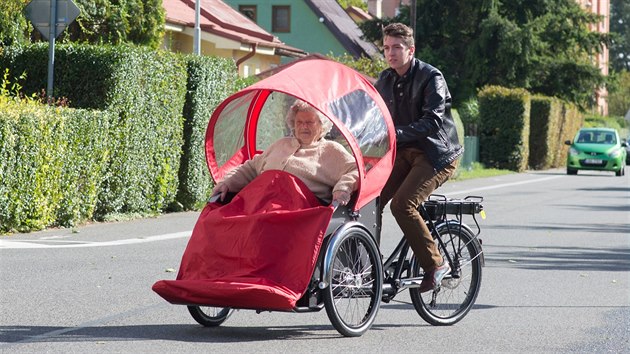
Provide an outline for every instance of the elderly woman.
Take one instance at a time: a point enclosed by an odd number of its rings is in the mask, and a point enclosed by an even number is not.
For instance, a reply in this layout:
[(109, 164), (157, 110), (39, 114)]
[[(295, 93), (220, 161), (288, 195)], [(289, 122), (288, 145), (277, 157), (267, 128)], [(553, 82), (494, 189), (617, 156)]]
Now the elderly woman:
[(274, 143), (266, 150), (232, 171), (226, 178), (217, 185), (214, 191), (215, 195), (219, 194), (222, 201), (228, 192), (237, 192), (264, 171), (271, 170), (281, 170), (292, 174), (300, 179), (317, 197), (326, 202), (335, 201), (342, 205), (348, 204), (351, 194), (356, 188), (358, 173), (354, 159), (340, 143), (323, 139), (332, 127), (332, 123), (309, 104), (297, 99), (288, 111), (286, 122), (294, 136), (280, 139)]

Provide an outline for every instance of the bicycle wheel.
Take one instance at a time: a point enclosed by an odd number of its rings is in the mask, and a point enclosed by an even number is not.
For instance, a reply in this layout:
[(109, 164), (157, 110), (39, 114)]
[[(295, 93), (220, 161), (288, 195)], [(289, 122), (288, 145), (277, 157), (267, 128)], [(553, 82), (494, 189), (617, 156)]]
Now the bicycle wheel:
[(187, 306), (189, 312), (194, 319), (200, 324), (206, 327), (215, 327), (220, 325), (230, 316), (232, 312), (231, 308), (212, 307), (202, 306)]
[(327, 314), (332, 324), (339, 333), (348, 337), (360, 336), (370, 328), (376, 316), (381, 301), (383, 278), (381, 259), (378, 249), (372, 237), (364, 230), (354, 226), (343, 233), (332, 248), (332, 267), (326, 280), (329, 285), (323, 292), (324, 301)]
[[(465, 317), (472, 307), (480, 290), (482, 271), (481, 247), (477, 240), (469, 229), (462, 227), (458, 224), (450, 225), (450, 236), (445, 224), (437, 227), (453, 262), (450, 268), (458, 270), (459, 278), (452, 277), (453, 271), (443, 279), (435, 290), (424, 293), (420, 293), (418, 288), (410, 288), (410, 296), (415, 309), (424, 320), (433, 325), (453, 325)], [(424, 272), (415, 260), (411, 276), (416, 277), (422, 276)], [(438, 245), (440, 252), (445, 259), (445, 250)]]

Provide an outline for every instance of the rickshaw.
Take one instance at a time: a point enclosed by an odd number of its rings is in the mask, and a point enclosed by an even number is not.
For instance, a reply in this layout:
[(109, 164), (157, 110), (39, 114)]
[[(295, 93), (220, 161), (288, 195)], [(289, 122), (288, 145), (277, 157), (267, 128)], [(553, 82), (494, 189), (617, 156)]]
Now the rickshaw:
[[(359, 174), (358, 187), (347, 205), (324, 205), (296, 178), (281, 171), (265, 171), (234, 196), (228, 204), (211, 199), (201, 213), (185, 250), (176, 280), (159, 280), (152, 289), (171, 304), (186, 305), (193, 318), (202, 325), (210, 327), (221, 325), (236, 309), (267, 311), (309, 312), (325, 310), (334, 328), (343, 336), (361, 336), (372, 326), (382, 301), (389, 301), (402, 290), (410, 289), (414, 306), (424, 319), (435, 325), (453, 324), (465, 316), (472, 306), (479, 291), (482, 259), (481, 245), (475, 233), (460, 220), (463, 214), (476, 215), (482, 210), (481, 201), (475, 198), (457, 201), (431, 198), (422, 208), (444, 255), (452, 265), (453, 271), (428, 298), (416, 291), (423, 277), (403, 237), (393, 254), (384, 262), (379, 247), (381, 227), (378, 196), (391, 171), (395, 155), (395, 132), (391, 118), (384, 102), (369, 80), (357, 72), (333, 60), (314, 59), (296, 62), (281, 71), (230, 96), (217, 107), (210, 118), (206, 134), (206, 159), (212, 177), (218, 182), (231, 170), (265, 150), (271, 143), (290, 134), (284, 120), (287, 110), (296, 98), (309, 103), (333, 123), (333, 128), (325, 138), (341, 143), (355, 159)], [(456, 215), (456, 219), (446, 219), (447, 213)], [(438, 296), (441, 288), (445, 301)], [(440, 236), (448, 232), (449, 239)]]

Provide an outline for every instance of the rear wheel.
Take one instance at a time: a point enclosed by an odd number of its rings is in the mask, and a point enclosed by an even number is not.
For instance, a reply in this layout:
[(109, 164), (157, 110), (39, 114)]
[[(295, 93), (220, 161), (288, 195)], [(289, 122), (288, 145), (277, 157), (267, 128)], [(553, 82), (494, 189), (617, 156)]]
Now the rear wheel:
[(200, 324), (206, 327), (215, 327), (220, 325), (231, 315), (232, 311), (230, 308), (213, 307), (201, 306), (187, 306), (189, 312), (194, 319)]
[[(465, 317), (472, 307), (480, 290), (482, 274), (482, 261), (481, 246), (469, 230), (456, 225), (450, 225), (450, 235), (445, 225), (438, 230), (453, 262), (451, 266), (452, 270), (441, 282), (436, 289), (425, 293), (420, 293), (418, 288), (410, 288), (410, 297), (417, 312), (425, 321), (433, 325), (453, 325)], [(424, 272), (417, 262), (413, 262), (412, 277), (422, 276)], [(438, 245), (443, 258), (447, 260), (444, 249)]]
[(329, 285), (323, 292), (326, 311), (331, 322), (337, 331), (344, 336), (351, 337), (360, 336), (370, 328), (376, 316), (380, 304), (382, 293), (383, 275), (380, 254), (372, 237), (364, 230), (360, 228), (350, 228), (342, 234), (331, 251), (332, 267), (326, 280)]

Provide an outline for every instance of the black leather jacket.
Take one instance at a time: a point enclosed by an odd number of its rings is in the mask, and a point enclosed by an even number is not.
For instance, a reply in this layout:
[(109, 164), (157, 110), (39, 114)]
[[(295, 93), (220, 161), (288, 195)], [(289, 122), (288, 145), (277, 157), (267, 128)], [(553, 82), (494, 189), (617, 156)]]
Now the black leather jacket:
[(463, 152), (463, 148), (459, 142), (455, 124), (451, 114), (451, 97), (445, 80), (441, 72), (434, 67), (415, 58), (410, 68), (406, 74), (401, 77), (391, 68), (384, 70), (380, 75), (375, 85), (387, 105), (395, 126), (398, 149), (409, 147), (418, 148), (426, 153), (436, 171), (439, 171), (458, 158)]

